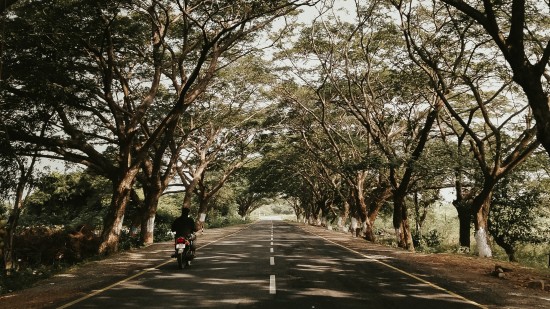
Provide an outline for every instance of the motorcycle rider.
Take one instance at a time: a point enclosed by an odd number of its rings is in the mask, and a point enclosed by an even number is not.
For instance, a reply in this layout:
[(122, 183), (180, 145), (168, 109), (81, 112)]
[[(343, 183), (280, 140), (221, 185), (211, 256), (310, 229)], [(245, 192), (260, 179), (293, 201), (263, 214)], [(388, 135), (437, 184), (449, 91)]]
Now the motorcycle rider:
[[(190, 209), (186, 207), (182, 208), (182, 213), (180, 217), (176, 218), (171, 227), (171, 231), (175, 232), (175, 236), (176, 240), (179, 236), (188, 237), (191, 235), (191, 240), (195, 240), (195, 234), (194, 234), (197, 230), (195, 222), (189, 215)], [(194, 241), (191, 241), (191, 251), (193, 258), (195, 255), (195, 246)]]

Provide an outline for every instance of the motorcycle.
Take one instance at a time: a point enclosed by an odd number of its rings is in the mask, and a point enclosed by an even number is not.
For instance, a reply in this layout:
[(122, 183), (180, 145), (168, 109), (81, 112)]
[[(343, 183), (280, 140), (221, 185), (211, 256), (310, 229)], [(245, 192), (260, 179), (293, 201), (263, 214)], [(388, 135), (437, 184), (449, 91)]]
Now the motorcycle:
[(191, 260), (193, 260), (195, 256), (194, 250), (192, 248), (193, 242), (196, 237), (193, 233), (187, 237), (180, 236), (175, 239), (175, 254), (171, 256), (177, 258), (177, 260), (179, 269), (183, 269), (191, 265)]

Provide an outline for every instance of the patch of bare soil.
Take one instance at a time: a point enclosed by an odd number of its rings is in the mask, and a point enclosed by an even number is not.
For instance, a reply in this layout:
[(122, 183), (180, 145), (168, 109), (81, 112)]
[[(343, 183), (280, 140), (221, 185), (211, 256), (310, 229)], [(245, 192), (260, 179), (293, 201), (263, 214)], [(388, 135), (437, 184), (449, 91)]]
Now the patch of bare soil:
[[(359, 238), (354, 238), (347, 234), (327, 230), (323, 228), (301, 225), (305, 231), (315, 234), (360, 253), (368, 258), (374, 259), (400, 269), (488, 308), (550, 308), (550, 271), (538, 270), (521, 266), (517, 264), (497, 261), (490, 259), (457, 254), (432, 254), (412, 253), (399, 249), (373, 244)], [(36, 283), (34, 287), (13, 293), (0, 296), (0, 308), (56, 308), (113, 284), (130, 276), (147, 270), (168, 261), (172, 250), (172, 244), (168, 242), (155, 244), (141, 249), (120, 253), (101, 260), (87, 263)], [(245, 227), (237, 226), (227, 228), (206, 230), (198, 239), (199, 255), (201, 246), (213, 241), (232, 234)], [(501, 278), (493, 275), (497, 264), (502, 270)], [(545, 290), (541, 289), (544, 283)]]
[(433, 283), (442, 288), (448, 290), (488, 308), (550, 308), (550, 270), (535, 269), (522, 266), (516, 263), (505, 262), (487, 258), (481, 258), (465, 254), (435, 254), (413, 253), (400, 249), (370, 243), (360, 238), (354, 238), (349, 234), (334, 231), (330, 231), (320, 227), (301, 226), (306, 231), (320, 236), (358, 252), (367, 257), (378, 260)]

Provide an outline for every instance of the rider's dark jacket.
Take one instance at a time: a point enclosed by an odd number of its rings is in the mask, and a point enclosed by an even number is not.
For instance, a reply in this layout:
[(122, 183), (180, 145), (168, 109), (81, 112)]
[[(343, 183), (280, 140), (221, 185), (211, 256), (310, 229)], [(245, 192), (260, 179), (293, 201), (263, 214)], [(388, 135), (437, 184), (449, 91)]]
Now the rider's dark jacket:
[(176, 219), (172, 224), (171, 230), (175, 233), (175, 237), (183, 236), (187, 236), (197, 231), (196, 228), (195, 223), (193, 219), (187, 216), (181, 216), (177, 218)]

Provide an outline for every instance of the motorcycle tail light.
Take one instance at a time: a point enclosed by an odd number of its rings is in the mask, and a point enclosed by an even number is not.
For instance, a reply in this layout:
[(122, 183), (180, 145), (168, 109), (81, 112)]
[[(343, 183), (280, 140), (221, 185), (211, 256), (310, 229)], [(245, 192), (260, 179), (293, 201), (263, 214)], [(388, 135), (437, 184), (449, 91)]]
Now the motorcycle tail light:
[(184, 243), (186, 242), (185, 238), (181, 237), (177, 238), (176, 242), (177, 244)]

